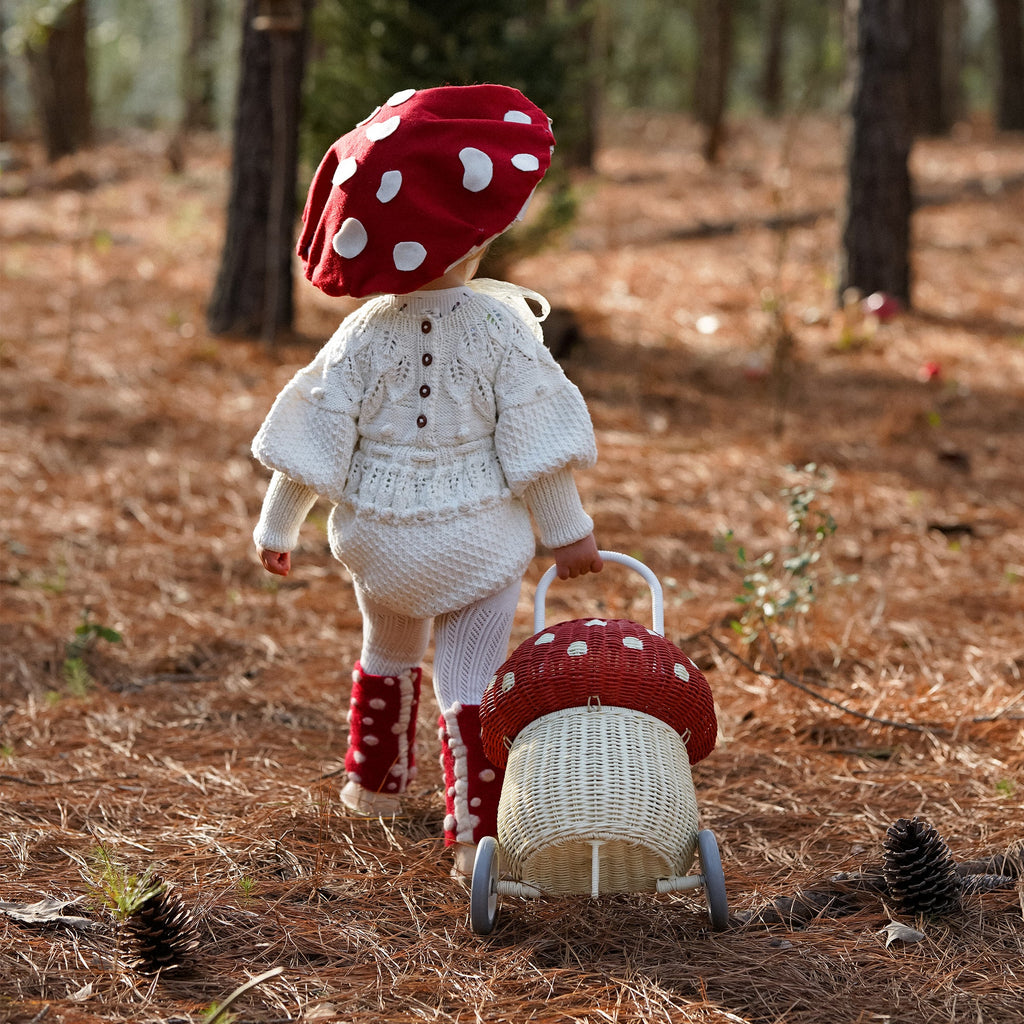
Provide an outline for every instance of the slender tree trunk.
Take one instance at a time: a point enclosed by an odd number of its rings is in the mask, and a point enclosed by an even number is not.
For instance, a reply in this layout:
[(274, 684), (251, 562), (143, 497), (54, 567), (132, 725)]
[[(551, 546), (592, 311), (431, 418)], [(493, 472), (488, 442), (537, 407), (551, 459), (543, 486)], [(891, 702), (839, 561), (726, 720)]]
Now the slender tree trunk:
[(704, 157), (710, 163), (717, 162), (724, 135), (724, 116), (727, 101), (732, 52), (732, 0), (698, 0), (698, 25), (699, 51), (696, 86), (696, 111), (698, 120), (705, 130)]
[(292, 261), (295, 224), (299, 118), (305, 58), (305, 43), (312, 0), (296, 0), (297, 21), (256, 24), (257, 0), (245, 0), (240, 80), (234, 127), (233, 159), (226, 236), (218, 276), (206, 315), (211, 332), (263, 337), (267, 341), (293, 325)]
[(1024, 130), (1024, 12), (1024, 0), (995, 0), (999, 58), (996, 122), (1000, 129), (1015, 131)]
[(2, 44), (3, 36), (8, 26), (5, 8), (0, 3), (0, 142), (7, 141), (10, 133), (7, 99), (8, 60), (6, 47)]
[(217, 0), (186, 0), (187, 22), (186, 46), (183, 61), (184, 109), (180, 128), (184, 131), (211, 129), (215, 126), (215, 76), (213, 47), (216, 34), (218, 7)]
[(569, 135), (568, 144), (560, 142), (562, 157), (568, 167), (584, 169), (592, 169), (597, 148), (605, 82), (605, 57), (607, 46), (607, 3), (602, 0), (565, 0), (565, 9), (573, 20), (574, 29), (569, 52), (578, 64), (567, 76), (567, 82), (576, 95), (578, 123)]
[(87, 0), (72, 0), (45, 34), (42, 44), (27, 51), (31, 90), (42, 126), (48, 159), (53, 161), (87, 146), (91, 142), (92, 124), (87, 53)]
[(784, 69), (785, 33), (787, 18), (787, 0), (762, 0), (762, 15), (764, 26), (764, 59), (761, 90), (763, 108), (769, 116), (776, 117), (782, 112), (784, 101)]
[(839, 295), (852, 287), (864, 293), (883, 291), (909, 305), (911, 288), (910, 245), (912, 194), (908, 163), (911, 146), (910, 94), (907, 70), (910, 54), (909, 10), (906, 0), (847, 0), (852, 80), (848, 149), (848, 182), (843, 231)]

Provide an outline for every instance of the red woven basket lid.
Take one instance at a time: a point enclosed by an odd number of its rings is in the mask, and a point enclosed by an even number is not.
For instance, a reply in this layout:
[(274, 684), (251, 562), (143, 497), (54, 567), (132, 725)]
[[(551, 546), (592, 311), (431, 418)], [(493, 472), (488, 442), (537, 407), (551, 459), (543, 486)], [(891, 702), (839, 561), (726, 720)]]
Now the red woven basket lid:
[(524, 727), (541, 716), (560, 710), (599, 702), (603, 705), (630, 708), (656, 717), (672, 726), (685, 740), (691, 764), (699, 762), (715, 748), (717, 721), (710, 687), (702, 672), (679, 648), (647, 627), (630, 620), (578, 619), (551, 625), (522, 643), (499, 669), (486, 688), (481, 704), (481, 727), (485, 754), (498, 766), (506, 765), (510, 744)]

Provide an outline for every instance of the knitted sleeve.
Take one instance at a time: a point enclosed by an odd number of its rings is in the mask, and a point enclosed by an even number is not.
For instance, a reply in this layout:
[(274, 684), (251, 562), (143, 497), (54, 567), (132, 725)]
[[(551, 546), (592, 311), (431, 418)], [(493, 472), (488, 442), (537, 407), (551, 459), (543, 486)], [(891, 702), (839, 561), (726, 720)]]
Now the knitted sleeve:
[(300, 527), (319, 496), (314, 490), (292, 480), (280, 472), (275, 472), (265, 495), (260, 518), (253, 535), (254, 543), (271, 551), (282, 552), (292, 551), (297, 544)]
[(541, 340), (516, 317), (509, 317), (507, 328), (511, 333), (511, 341), (501, 365), (495, 385), (497, 412), (495, 444), (502, 467), (513, 493), (521, 496), (525, 487), (540, 477), (563, 469), (586, 468), (596, 463), (597, 454), (593, 428), (585, 402), (579, 390), (566, 377)]
[(525, 487), (523, 499), (534, 518), (542, 543), (549, 548), (562, 547), (587, 537), (593, 530), (593, 521), (583, 508), (573, 477), (569, 470), (560, 470), (544, 476)]
[(252, 447), (254, 457), (266, 467), (279, 472), (334, 502), (341, 499), (357, 437), (356, 425), (362, 394), (362, 382), (353, 353), (346, 346), (341, 329), (308, 366), (299, 371), (281, 391), (255, 438)]

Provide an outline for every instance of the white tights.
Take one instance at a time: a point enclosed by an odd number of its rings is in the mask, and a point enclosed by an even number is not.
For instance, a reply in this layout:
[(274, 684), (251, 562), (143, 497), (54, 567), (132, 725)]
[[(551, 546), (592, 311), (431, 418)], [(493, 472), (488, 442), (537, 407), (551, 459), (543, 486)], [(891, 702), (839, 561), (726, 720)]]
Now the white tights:
[(432, 620), (405, 616), (377, 604), (357, 587), (357, 598), (363, 617), (363, 641), (360, 662), (365, 673), (376, 675), (397, 675), (403, 670), (420, 664), (428, 647), (433, 624), (435, 647), (433, 681), (436, 698), (442, 712), (454, 704), (479, 705), (485, 686), (506, 657), (521, 584), (516, 581), (505, 589), (455, 612), (443, 614)]

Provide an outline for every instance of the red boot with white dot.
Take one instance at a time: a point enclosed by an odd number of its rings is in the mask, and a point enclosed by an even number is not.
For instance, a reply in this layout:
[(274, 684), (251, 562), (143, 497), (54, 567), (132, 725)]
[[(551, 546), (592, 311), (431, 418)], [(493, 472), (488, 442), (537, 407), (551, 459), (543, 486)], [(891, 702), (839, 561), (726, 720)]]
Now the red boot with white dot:
[(400, 809), (402, 795), (415, 774), (415, 734), (422, 673), (420, 667), (408, 668), (396, 676), (368, 675), (357, 662), (353, 675), (353, 683), (348, 719), (350, 730), (345, 765), (349, 778), (340, 795), (343, 804), (354, 813), (367, 816), (395, 815)]
[(440, 715), (441, 762), (444, 773), (446, 812), (444, 823), (446, 846), (452, 847), (455, 860), (453, 875), (471, 875), (477, 843), (485, 836), (496, 836), (498, 807), (505, 770), (494, 765), (484, 754), (481, 739), (479, 706), (455, 703)]

